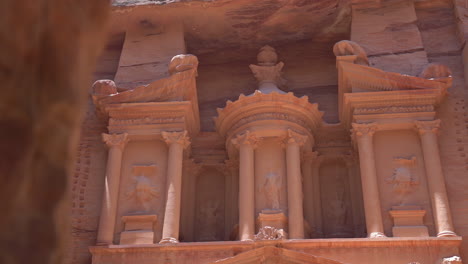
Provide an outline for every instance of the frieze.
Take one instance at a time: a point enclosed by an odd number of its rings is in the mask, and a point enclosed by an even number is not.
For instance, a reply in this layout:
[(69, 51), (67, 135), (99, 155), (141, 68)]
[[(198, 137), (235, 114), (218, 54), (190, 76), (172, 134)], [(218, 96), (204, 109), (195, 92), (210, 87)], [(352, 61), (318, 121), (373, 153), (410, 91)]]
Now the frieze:
[(160, 118), (148, 117), (143, 117), (145, 118), (126, 119), (122, 119), (110, 118), (109, 121), (109, 125), (114, 126), (118, 126), (137, 125), (160, 124), (162, 124), (179, 123), (184, 122), (184, 118), (182, 117)]
[(233, 131), (246, 124), (251, 123), (255, 121), (272, 120), (282, 120), (292, 122), (297, 124), (303, 127), (307, 127), (308, 128), (307, 122), (303, 119), (297, 118), (296, 116), (287, 114), (285, 113), (259, 113), (261, 114), (257, 114), (245, 117), (239, 120), (236, 124), (232, 126), (230, 130)]
[(434, 106), (430, 105), (423, 105), (419, 106), (390, 106), (386, 107), (366, 108), (357, 108), (354, 110), (354, 114), (358, 115), (371, 114), (394, 113), (401, 113), (422, 112), (430, 112), (434, 111)]

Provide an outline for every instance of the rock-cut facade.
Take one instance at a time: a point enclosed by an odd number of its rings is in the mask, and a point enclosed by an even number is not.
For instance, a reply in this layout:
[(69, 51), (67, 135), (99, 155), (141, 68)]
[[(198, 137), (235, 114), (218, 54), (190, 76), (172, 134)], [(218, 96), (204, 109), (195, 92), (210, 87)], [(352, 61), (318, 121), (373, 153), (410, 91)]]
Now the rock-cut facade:
[(313, 263), (458, 264), (468, 256), (468, 110), (468, 57), (465, 50), (468, 8), (463, 1), (367, 1), (363, 0), (311, 1), (231, 1), (137, 1), (115, 0), (113, 6), (108, 44), (98, 62), (82, 127), (75, 172), (71, 177), (72, 207), (72, 240), (69, 246), (69, 261), (76, 264), (153, 263), (175, 264), (244, 263)]

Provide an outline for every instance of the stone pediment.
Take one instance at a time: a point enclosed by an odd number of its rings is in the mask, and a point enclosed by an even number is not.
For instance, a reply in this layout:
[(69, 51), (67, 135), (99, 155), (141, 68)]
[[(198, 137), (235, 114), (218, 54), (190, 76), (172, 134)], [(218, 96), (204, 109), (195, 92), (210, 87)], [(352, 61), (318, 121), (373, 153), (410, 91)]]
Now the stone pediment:
[(304, 253), (299, 252), (291, 250), (269, 246), (264, 247), (252, 250), (236, 255), (236, 256), (209, 263), (212, 264), (278, 264), (342, 264), (342, 262), (337, 261)]
[(365, 51), (355, 43), (350, 41), (341, 41), (334, 45), (334, 51), (337, 60), (338, 78), (338, 93), (340, 121), (348, 128), (352, 122), (363, 121), (367, 122), (376, 121), (389, 122), (413, 119), (430, 119), (435, 117), (435, 108), (445, 96), (448, 88), (452, 85), (452, 78), (450, 70), (445, 65), (435, 64), (429, 64), (418, 77), (392, 72), (388, 72), (369, 66)]
[(106, 95), (105, 96), (93, 95), (94, 100), (97, 106), (120, 103), (133, 103), (156, 102), (183, 101), (193, 99), (194, 94), (196, 97), (196, 92), (191, 91), (191, 82), (195, 80), (196, 73), (196, 69), (192, 69), (182, 72), (176, 73), (166, 78), (155, 81), (147, 85), (140, 86), (133, 89), (118, 93)]
[(170, 76), (136, 88), (119, 92), (113, 81), (107, 80), (101, 80), (94, 82), (92, 95), (94, 103), (99, 110), (109, 117), (109, 130), (116, 133), (131, 133), (137, 131), (151, 131), (157, 133), (164, 128), (180, 129), (187, 130), (192, 133), (198, 133), (199, 129), (199, 115), (196, 85), (196, 81), (198, 61), (196, 57), (192, 55), (178, 55), (172, 59), (168, 69)]

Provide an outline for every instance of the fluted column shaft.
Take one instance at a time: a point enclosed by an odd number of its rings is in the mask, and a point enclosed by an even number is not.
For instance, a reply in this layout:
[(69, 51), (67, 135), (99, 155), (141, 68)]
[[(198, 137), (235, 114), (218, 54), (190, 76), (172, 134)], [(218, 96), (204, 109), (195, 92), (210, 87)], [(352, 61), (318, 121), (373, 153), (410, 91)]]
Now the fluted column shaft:
[(163, 132), (162, 135), (169, 147), (168, 154), (166, 201), (165, 211), (161, 243), (177, 243), (179, 235), (180, 215), (181, 196), (183, 153), (184, 150), (190, 143), (187, 136), (187, 131), (182, 132)]
[(102, 202), (101, 213), (97, 238), (97, 245), (109, 245), (113, 244), (113, 240), (116, 216), (120, 179), (122, 158), (124, 148), (128, 140), (128, 136), (125, 132), (124, 134), (102, 134), (103, 141), (106, 143), (109, 148), (108, 158), (105, 179), (104, 190)]
[(438, 237), (445, 237), (456, 236), (454, 230), (450, 208), (448, 200), (444, 177), (440, 158), (440, 154), (438, 144), (437, 133), (440, 126), (440, 120), (435, 120), (433, 121), (416, 121), (416, 126), (420, 135), (421, 141), (428, 184), (435, 221), (436, 228)]
[(288, 206), (289, 239), (304, 239), (304, 228), (303, 205), (303, 196), (302, 189), (301, 170), (300, 163), (301, 159), (300, 154), (300, 148), (306, 141), (307, 137), (294, 132), (288, 129), (288, 136), (286, 140), (286, 149), (287, 171)]
[(357, 142), (360, 160), (361, 173), (364, 205), (367, 230), (368, 237), (372, 238), (379, 237), (384, 237), (384, 231), (381, 210), (380, 198), (378, 186), (374, 155), (373, 140), (373, 135), (376, 130), (376, 124), (358, 124), (354, 123), (352, 124), (355, 137)]
[(242, 241), (246, 241), (253, 240), (255, 231), (255, 214), (254, 203), (255, 199), (254, 178), (254, 151), (257, 141), (256, 137), (247, 131), (233, 139), (232, 142), (235, 146), (239, 148), (239, 202), (239, 239)]

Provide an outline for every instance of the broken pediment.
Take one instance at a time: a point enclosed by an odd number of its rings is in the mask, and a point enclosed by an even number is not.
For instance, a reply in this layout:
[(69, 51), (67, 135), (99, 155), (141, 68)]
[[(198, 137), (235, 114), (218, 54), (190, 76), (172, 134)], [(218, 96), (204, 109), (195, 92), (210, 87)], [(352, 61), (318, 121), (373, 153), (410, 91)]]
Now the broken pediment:
[(169, 77), (157, 80), (146, 85), (139, 86), (135, 88), (121, 91), (112, 80), (99, 80), (94, 83), (92, 89), (92, 95), (94, 103), (101, 113), (109, 117), (109, 131), (117, 133), (137, 133), (157, 133), (169, 127), (176, 130), (187, 130), (191, 133), (197, 133), (200, 128), (196, 81), (198, 62), (197, 56), (188, 54), (174, 56), (168, 66)]
[(435, 114), (435, 108), (445, 96), (448, 88), (452, 85), (451, 71), (447, 66), (439, 64), (428, 64), (424, 70), (417, 77), (393, 72), (389, 72), (369, 66), (365, 51), (356, 43), (344, 40), (335, 44), (334, 49), (338, 72), (338, 89), (339, 113), (341, 122), (348, 128), (352, 122), (363, 119), (376, 121), (377, 120), (401, 118), (433, 118)]
[(92, 94), (95, 105), (99, 108), (106, 108), (104, 107), (111, 104), (128, 103), (163, 102), (186, 101), (196, 101), (197, 97), (196, 91), (195, 78), (197, 75), (198, 60), (196, 56), (188, 54), (174, 56), (169, 65), (169, 77), (157, 80), (148, 84), (119, 92), (114, 82), (110, 80), (99, 80), (94, 83)]
[(269, 246), (264, 247), (244, 252), (233, 257), (228, 258), (209, 263), (211, 264), (280, 264), (342, 264), (342, 262), (337, 261), (291, 250)]

